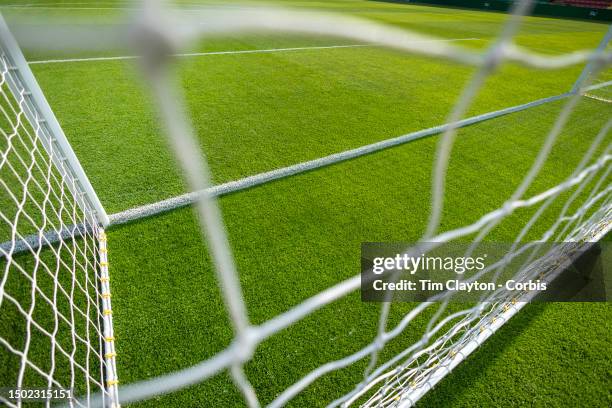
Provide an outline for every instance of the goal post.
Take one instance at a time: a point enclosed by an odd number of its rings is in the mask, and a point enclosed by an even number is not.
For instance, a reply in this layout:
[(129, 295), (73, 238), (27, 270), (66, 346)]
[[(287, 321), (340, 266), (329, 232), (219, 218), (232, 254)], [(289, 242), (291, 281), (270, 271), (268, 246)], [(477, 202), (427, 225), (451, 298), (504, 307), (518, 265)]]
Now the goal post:
[(28, 109), (24, 109), (23, 113), (31, 125), (40, 127), (40, 141), (48, 151), (52, 149), (57, 153), (51, 156), (57, 169), (68, 174), (75, 182), (67, 185), (75, 195), (82, 198), (92, 210), (93, 214), (101, 226), (106, 227), (110, 222), (107, 214), (56, 118), (17, 43), (10, 31), (2, 15), (0, 13), (0, 37), (2, 44), (3, 61), (5, 68), (13, 74), (6, 77), (6, 85), (10, 88), (14, 95), (22, 94), (24, 104), (28, 104)]
[(105, 211), (2, 16), (0, 16), (0, 323), (3, 329), (0, 333), (0, 375), (2, 386), (12, 388), (11, 395), (5, 388), (0, 396), (0, 402), (11, 407), (20, 407), (27, 394), (14, 394), (20, 390), (35, 389), (64, 396), (71, 393), (70, 406), (89, 406), (92, 394), (100, 394), (105, 407), (118, 407), (117, 380), (105, 227), (109, 221)]

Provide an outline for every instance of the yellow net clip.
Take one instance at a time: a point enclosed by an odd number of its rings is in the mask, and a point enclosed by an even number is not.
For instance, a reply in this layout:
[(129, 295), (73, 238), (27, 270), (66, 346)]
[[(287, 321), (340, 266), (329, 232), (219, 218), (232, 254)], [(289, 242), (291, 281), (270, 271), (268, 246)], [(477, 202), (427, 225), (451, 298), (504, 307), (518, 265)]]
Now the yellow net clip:
[(100, 280), (102, 282), (109, 282), (109, 278), (107, 277), (101, 277)]
[(101, 296), (106, 299), (110, 298), (111, 297), (111, 293), (105, 292), (104, 294), (103, 292)]
[(103, 314), (106, 315), (112, 315), (112, 310), (108, 309), (107, 309), (103, 311)]
[(112, 352), (110, 353), (108, 353), (103, 356), (108, 359), (116, 357), (116, 353)]
[(108, 381), (107, 382), (107, 386), (112, 387), (110, 386), (116, 385), (120, 382), (117, 380), (110, 380)]
[(110, 342), (114, 341), (116, 339), (113, 337), (105, 337), (105, 341)]
[(102, 261), (101, 263), (100, 261), (100, 266), (102, 267), (106, 267), (108, 266), (108, 262)]

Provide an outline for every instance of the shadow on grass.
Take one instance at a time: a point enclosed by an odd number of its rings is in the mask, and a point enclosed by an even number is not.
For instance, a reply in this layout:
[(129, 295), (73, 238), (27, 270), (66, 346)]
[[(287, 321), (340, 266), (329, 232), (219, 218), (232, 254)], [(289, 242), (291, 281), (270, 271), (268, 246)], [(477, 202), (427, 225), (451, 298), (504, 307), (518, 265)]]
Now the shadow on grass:
[(417, 407), (425, 407), (458, 406), (464, 392), (469, 391), (487, 373), (487, 369), (517, 338), (530, 324), (542, 314), (548, 305), (547, 303), (532, 303), (524, 308), (504, 325), (480, 347), (456, 368), (422, 399), (418, 402)]

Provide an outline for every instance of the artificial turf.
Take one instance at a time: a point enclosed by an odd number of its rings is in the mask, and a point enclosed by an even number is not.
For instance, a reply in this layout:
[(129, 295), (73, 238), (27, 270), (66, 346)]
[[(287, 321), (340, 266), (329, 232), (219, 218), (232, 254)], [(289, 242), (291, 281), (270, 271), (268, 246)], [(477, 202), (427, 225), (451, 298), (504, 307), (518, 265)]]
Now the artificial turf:
[[(189, 112), (217, 184), (352, 148), (443, 123), (473, 68), (443, 61), (371, 47), (181, 58), (178, 68)], [(433, 137), (221, 198), (220, 202), (236, 260), (251, 322), (259, 325), (320, 291), (358, 273), (361, 241), (415, 241), (422, 235), (429, 212), (430, 178), (437, 138)], [(122, 384), (184, 368), (211, 356), (231, 343), (232, 333), (209, 259), (191, 208), (186, 208), (108, 230), (119, 369)], [(608, 304), (569, 304), (530, 305), (424, 399), (422, 406), (568, 406), (610, 406), (609, 390), (611, 309)], [(107, 211), (112, 213), (184, 193), (185, 187), (157, 124), (136, 69), (125, 60), (31, 65), (34, 72)], [(464, 226), (501, 205), (521, 182), (564, 102), (557, 102), (461, 129), (450, 163), (442, 224), (443, 230)], [(380, 306), (361, 302), (354, 292), (262, 343), (245, 370), (264, 404), (314, 368), (357, 351), (374, 339)], [(281, 5), (350, 14), (445, 38), (476, 38), (459, 44), (472, 48), (484, 48), (495, 38), (506, 16), (502, 14), (365, 1), (289, 2)], [(580, 66), (545, 72), (508, 64), (491, 77), (469, 111), (470, 116), (565, 92), (580, 72)], [(609, 104), (583, 98), (526, 197), (548, 189), (568, 176), (612, 111)], [(515, 41), (532, 50), (554, 54), (595, 47), (607, 28), (602, 24), (544, 18), (527, 17)], [(135, 406), (241, 406), (243, 400), (225, 373), (203, 383)], [(352, 43), (346, 39), (262, 34), (213, 38), (193, 47), (197, 51), (261, 49)], [(290, 406), (321, 406), (351, 389), (360, 379), (368, 361), (364, 361), (321, 378), (291, 402)], [(1, 9), (7, 17), (53, 15), (112, 21), (119, 9), (75, 10), (79, 5), (61, 9)], [(432, 311), (427, 311), (382, 352), (387, 359), (418, 339)], [(517, 211), (490, 234), (489, 240), (510, 241), (534, 209)], [(555, 220), (562, 205), (552, 205), (527, 238), (537, 238)], [(414, 306), (410, 304), (393, 304), (389, 328)], [(26, 49), (29, 60), (55, 58), (55, 54)], [(93, 50), (77, 56), (99, 56)]]

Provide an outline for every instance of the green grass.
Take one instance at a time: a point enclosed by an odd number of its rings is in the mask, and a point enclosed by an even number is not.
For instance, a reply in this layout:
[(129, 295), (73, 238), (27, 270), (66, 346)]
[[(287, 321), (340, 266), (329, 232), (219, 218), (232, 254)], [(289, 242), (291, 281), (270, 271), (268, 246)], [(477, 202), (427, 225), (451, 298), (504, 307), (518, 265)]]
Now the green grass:
[[(372, 47), (278, 53), (213, 56), (181, 59), (178, 68), (189, 111), (217, 184), (444, 123), (473, 67)], [(415, 241), (422, 235), (429, 212), (431, 168), (438, 138), (433, 137), (224, 197), (220, 200), (252, 324), (260, 324), (324, 289), (358, 273), (361, 241)], [(120, 380), (125, 384), (193, 365), (224, 349), (232, 341), (232, 332), (215, 279), (210, 259), (192, 210), (186, 208), (108, 230)], [(610, 336), (612, 310), (608, 304), (567, 304), (530, 305), (424, 399), (421, 406), (579, 406), (609, 406)], [(107, 211), (112, 213), (182, 194), (186, 189), (157, 124), (136, 70), (128, 62), (110, 61), (31, 66)], [(563, 103), (558, 102), (461, 129), (449, 167), (442, 230), (464, 226), (503, 204), (528, 170)], [(329, 361), (343, 357), (370, 343), (375, 335), (379, 306), (361, 302), (357, 292), (321, 310), (262, 343), (245, 369), (263, 404), (269, 402), (306, 373)], [(350, 14), (446, 38), (479, 38), (462, 44), (471, 48), (484, 48), (495, 38), (505, 18), (504, 14), (360, 1), (307, 2), (289, 1), (282, 5)], [(567, 91), (582, 67), (543, 72), (507, 64), (490, 79), (469, 110), (471, 116)], [(583, 98), (526, 197), (544, 191), (568, 176), (612, 111), (608, 104)], [(558, 54), (596, 46), (607, 27), (601, 24), (528, 17), (516, 42), (535, 51)], [(242, 399), (225, 373), (203, 383), (133, 406), (242, 406)], [(193, 47), (197, 51), (259, 49), (352, 43), (346, 39), (262, 34), (212, 38)], [(293, 407), (321, 406), (351, 389), (368, 363), (364, 361), (319, 379), (290, 403)], [(75, 17), (89, 21), (114, 20), (118, 10), (58, 10), (2, 9), (7, 18), (42, 16)], [(432, 311), (425, 312), (384, 349), (384, 358), (389, 358), (419, 339)], [(510, 241), (535, 209), (524, 209), (514, 214), (492, 231), (489, 240)], [(562, 194), (527, 237), (535, 239), (555, 220), (568, 194)], [(65, 55), (26, 49), (29, 60), (59, 57), (103, 55), (94, 51)], [(414, 305), (398, 303), (392, 306), (389, 327), (393, 327)]]

